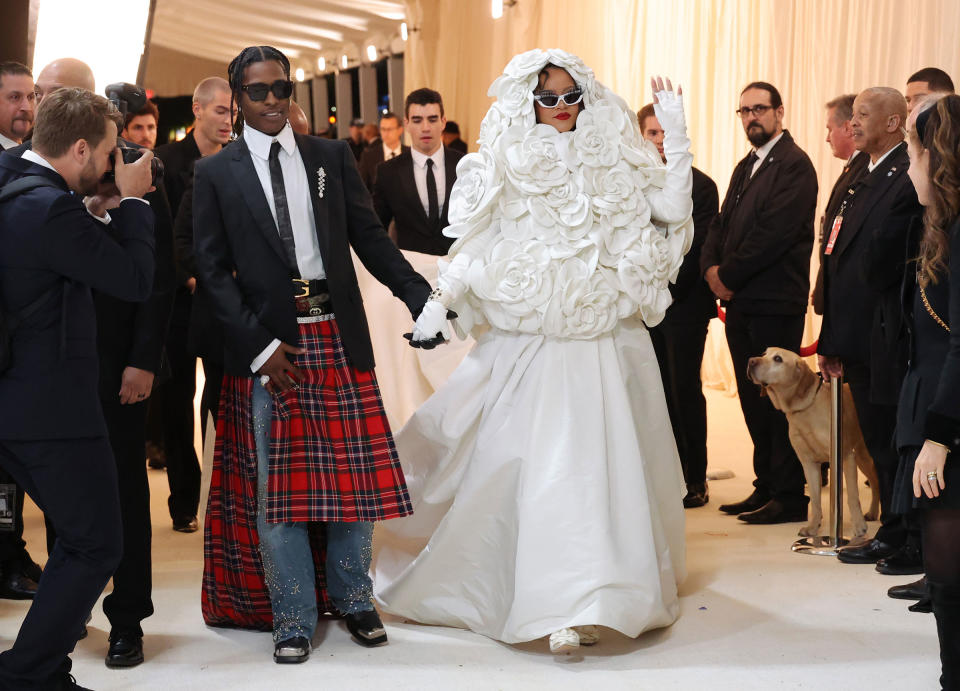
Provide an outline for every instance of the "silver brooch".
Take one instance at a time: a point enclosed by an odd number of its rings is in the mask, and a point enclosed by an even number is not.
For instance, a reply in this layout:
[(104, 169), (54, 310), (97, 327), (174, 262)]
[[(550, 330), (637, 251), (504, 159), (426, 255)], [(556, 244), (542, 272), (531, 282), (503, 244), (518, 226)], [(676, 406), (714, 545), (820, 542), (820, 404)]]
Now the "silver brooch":
[(326, 173), (323, 167), (320, 167), (317, 171), (317, 183), (318, 195), (321, 199), (324, 197)]

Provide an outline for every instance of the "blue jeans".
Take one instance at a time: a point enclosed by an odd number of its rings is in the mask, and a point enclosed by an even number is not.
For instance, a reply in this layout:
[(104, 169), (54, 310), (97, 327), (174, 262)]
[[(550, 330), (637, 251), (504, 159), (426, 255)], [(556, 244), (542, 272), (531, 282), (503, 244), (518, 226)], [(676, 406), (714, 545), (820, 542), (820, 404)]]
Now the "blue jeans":
[[(308, 522), (267, 523), (266, 518), (266, 490), (269, 473), (270, 429), (273, 410), (273, 396), (255, 379), (252, 400), (254, 429), (258, 467), (258, 512), (257, 523), (264, 574), (272, 605), (274, 636), (276, 643), (299, 635), (311, 640), (318, 618), (314, 562), (308, 534)], [(372, 610), (372, 583), (369, 573), (372, 550), (373, 522), (327, 522), (326, 527), (327, 549), (325, 571), (328, 594), (337, 610), (344, 614)]]

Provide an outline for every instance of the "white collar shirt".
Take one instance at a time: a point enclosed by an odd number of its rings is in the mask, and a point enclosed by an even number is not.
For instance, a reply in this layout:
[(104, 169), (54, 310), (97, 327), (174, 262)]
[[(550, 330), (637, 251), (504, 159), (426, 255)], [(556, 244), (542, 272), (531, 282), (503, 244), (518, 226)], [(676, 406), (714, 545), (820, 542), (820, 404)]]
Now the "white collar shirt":
[(0, 133), (0, 146), (4, 150), (8, 150), (15, 147), (19, 146), (21, 143), (11, 139), (4, 134)]
[(402, 144), (398, 143), (396, 147), (392, 149), (388, 147), (385, 143), (382, 143), (384, 161), (390, 160), (395, 157), (400, 155), (402, 152)]
[(868, 173), (873, 171), (876, 168), (898, 147), (899, 147), (901, 142), (899, 142), (894, 146), (890, 148), (890, 149), (877, 159), (875, 163), (871, 161), (867, 166)]
[(427, 186), (427, 160), (433, 160), (433, 171), (437, 187), (438, 214), (442, 211), (445, 201), (445, 166), (444, 147), (440, 146), (432, 155), (428, 156), (411, 147), (411, 153), (413, 160), (413, 171), (419, 198), (425, 211), (429, 216), (429, 204)]
[(757, 160), (754, 164), (751, 173), (751, 177), (758, 171), (764, 160), (769, 154), (772, 149), (779, 141), (783, 135), (782, 130), (781, 133), (771, 139), (759, 148), (755, 149), (755, 153), (757, 156)]

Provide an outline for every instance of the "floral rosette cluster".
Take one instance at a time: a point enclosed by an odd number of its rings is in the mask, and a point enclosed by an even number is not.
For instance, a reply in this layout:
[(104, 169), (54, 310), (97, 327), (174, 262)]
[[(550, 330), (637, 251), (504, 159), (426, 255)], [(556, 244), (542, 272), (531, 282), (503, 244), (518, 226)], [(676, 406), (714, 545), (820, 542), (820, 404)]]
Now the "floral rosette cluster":
[[(561, 50), (533, 50), (515, 57), (487, 93), (496, 99), (481, 124), (478, 151), (462, 158), (449, 202), (450, 226), (443, 232), (456, 240), (449, 255), (463, 252), (472, 259), (467, 274), (468, 289), (456, 305), (462, 328), (485, 323), (502, 330), (581, 339), (593, 338), (611, 331), (620, 320), (638, 313), (649, 327), (659, 323), (671, 301), (668, 283), (674, 280), (692, 240), (692, 221), (666, 226), (652, 218), (647, 194), (663, 185), (665, 169), (656, 152), (642, 142), (633, 112), (621, 99), (599, 83), (579, 58)], [(532, 98), (540, 72), (548, 63), (564, 68), (584, 91), (584, 105), (573, 131), (562, 133), (549, 125), (536, 123)]]

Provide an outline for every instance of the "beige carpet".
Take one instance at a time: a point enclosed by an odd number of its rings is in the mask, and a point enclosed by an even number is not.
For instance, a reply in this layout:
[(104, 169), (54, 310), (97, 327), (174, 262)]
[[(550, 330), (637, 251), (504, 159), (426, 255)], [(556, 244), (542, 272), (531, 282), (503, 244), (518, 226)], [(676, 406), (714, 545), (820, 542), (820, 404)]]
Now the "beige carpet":
[[(581, 658), (553, 659), (543, 641), (512, 648), (468, 632), (387, 621), (391, 644), (371, 651), (352, 643), (341, 623), (328, 625), (317, 633), (314, 656), (304, 665), (283, 668), (272, 663), (270, 635), (208, 628), (202, 624), (199, 603), (203, 537), (172, 532), (166, 509), (166, 477), (162, 471), (150, 471), (154, 525), (154, 598), (156, 614), (144, 622), (146, 663), (130, 671), (107, 670), (102, 663), (109, 626), (99, 606), (95, 609), (89, 637), (77, 645), (74, 670), (79, 682), (95, 689), (151, 689), (174, 691), (193, 689), (354, 689), (360, 687), (390, 689), (701, 689), (934, 689), (938, 673), (937, 642), (933, 616), (907, 613), (905, 603), (886, 598), (886, 587), (912, 579), (880, 576), (869, 566), (844, 566), (834, 559), (791, 554), (789, 548), (800, 524), (749, 527), (716, 511), (720, 503), (742, 499), (750, 492), (749, 443), (736, 400), (714, 391), (708, 392), (710, 428), (710, 467), (734, 469), (736, 478), (712, 483), (710, 505), (687, 513), (689, 577), (682, 588), (682, 616), (673, 627), (632, 640), (610, 632)], [(27, 604), (0, 599), (0, 647), (9, 647)], [(27, 539), (34, 557), (43, 558), (42, 521), (34, 508), (27, 514)]]

